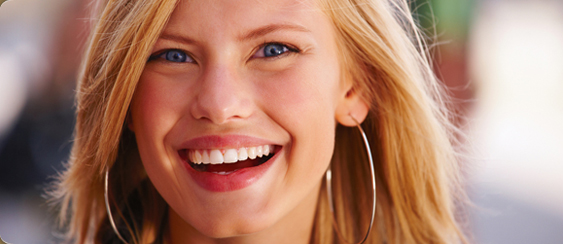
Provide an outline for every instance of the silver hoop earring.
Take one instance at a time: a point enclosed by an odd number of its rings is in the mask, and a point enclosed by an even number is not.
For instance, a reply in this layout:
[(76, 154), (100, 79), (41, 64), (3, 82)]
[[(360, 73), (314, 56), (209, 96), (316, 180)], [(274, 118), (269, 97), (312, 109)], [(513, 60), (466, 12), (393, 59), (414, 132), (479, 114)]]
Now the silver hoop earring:
[(108, 216), (108, 218), (112, 227), (114, 231), (118, 237), (122, 242), (127, 244), (127, 242), (120, 234), (115, 224), (111, 211), (109, 203), (108, 191), (108, 187), (109, 183), (108, 184), (109, 173), (109, 169), (107, 169), (105, 175), (104, 194), (105, 205)]
[[(348, 115), (357, 123), (357, 127), (360, 131), (365, 145), (369, 161), (372, 183), (372, 188), (373, 200), (371, 218), (366, 235), (360, 243), (364, 243), (367, 239), (371, 231), (375, 216), (376, 204), (376, 186), (374, 165), (370, 147), (367, 137), (365, 133), (361, 127), (359, 122), (351, 115)], [(332, 196), (332, 188), (331, 184), (332, 176), (331, 168), (329, 167), (327, 171), (325, 176), (330, 209), (333, 219), (333, 224), (334, 228), (341, 239), (347, 243), (350, 243), (346, 240), (345, 240), (336, 224), (336, 218), (334, 215), (334, 208)]]

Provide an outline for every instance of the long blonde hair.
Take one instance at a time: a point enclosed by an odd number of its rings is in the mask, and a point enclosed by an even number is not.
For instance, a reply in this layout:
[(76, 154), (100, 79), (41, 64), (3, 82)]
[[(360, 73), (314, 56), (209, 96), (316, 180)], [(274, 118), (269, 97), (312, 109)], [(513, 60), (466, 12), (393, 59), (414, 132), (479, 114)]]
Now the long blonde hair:
[[(377, 218), (368, 243), (441, 243), (466, 242), (455, 218), (455, 202), (462, 193), (458, 180), (457, 160), (452, 146), (454, 128), (450, 123), (441, 88), (431, 70), (424, 41), (409, 11), (408, 3), (404, 0), (318, 0), (321, 8), (332, 20), (337, 34), (343, 71), (354, 82), (353, 89), (371, 106), (368, 116), (362, 125), (372, 143), (377, 183)], [(134, 137), (125, 125), (130, 102), (151, 49), (164, 28), (178, 1), (144, 0), (106, 0), (101, 6), (98, 20), (89, 40), (88, 50), (83, 60), (77, 91), (77, 117), (74, 143), (67, 169), (60, 177), (51, 193), (53, 201), (59, 203), (61, 224), (67, 226), (68, 240), (77, 243), (91, 242), (102, 243), (115, 238), (108, 219), (104, 204), (104, 174), (107, 169), (110, 173), (110, 204), (121, 233), (132, 243), (151, 243), (159, 238), (166, 224), (167, 206), (148, 179), (139, 158)], [(357, 129), (337, 126), (335, 152), (331, 165), (334, 176), (332, 181), (337, 225), (346, 240), (358, 240), (367, 229), (371, 206), (369, 167)], [(323, 184), (319, 200), (311, 242), (316, 243), (338, 243)]]

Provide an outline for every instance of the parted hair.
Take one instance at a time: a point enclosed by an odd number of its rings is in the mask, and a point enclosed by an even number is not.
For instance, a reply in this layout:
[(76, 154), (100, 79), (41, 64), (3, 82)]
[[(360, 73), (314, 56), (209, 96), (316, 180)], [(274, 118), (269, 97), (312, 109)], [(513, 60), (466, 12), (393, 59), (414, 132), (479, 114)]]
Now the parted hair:
[[(331, 19), (336, 33), (343, 73), (353, 82), (353, 88), (369, 106), (369, 113), (362, 125), (371, 144), (377, 183), (377, 202), (376, 221), (366, 243), (467, 243), (456, 216), (456, 205), (463, 202), (464, 196), (459, 177), (459, 160), (454, 149), (456, 129), (451, 123), (443, 88), (433, 74), (424, 37), (411, 14), (407, 0), (317, 0), (319, 8)], [(97, 9), (78, 81), (76, 99), (76, 123), (72, 151), (64, 172), (60, 174), (49, 193), (59, 212), (60, 223), (68, 243), (116, 243), (118, 239), (110, 224), (104, 203), (104, 175), (109, 170), (109, 201), (117, 227), (129, 243), (159, 243), (167, 224), (167, 205), (149, 180), (141, 162), (133, 133), (127, 129), (126, 123), (130, 102), (151, 50), (177, 5), (178, 0), (102, 0), (97, 2)], [(362, 139), (357, 129), (338, 125), (336, 129), (336, 145), (331, 164), (333, 176), (332, 184), (335, 207), (335, 227), (328, 203), (325, 183), (321, 186), (311, 239), (311, 243), (342, 243), (333, 228), (339, 228), (344, 239), (359, 241), (368, 229), (371, 210), (371, 177)]]

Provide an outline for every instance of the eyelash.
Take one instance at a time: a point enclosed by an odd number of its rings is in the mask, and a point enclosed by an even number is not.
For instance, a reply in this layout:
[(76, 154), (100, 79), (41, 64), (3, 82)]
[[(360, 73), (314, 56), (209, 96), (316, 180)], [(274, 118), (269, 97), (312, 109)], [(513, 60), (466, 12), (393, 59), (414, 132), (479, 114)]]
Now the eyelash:
[(268, 57), (264, 56), (265, 57), (256, 57), (257, 58), (273, 59), (280, 58), (287, 55), (294, 53), (300, 53), (301, 51), (297, 48), (291, 45), (286, 44), (277, 42), (266, 42), (259, 46), (259, 48), (254, 53), (251, 57), (255, 57), (262, 50), (262, 52), (265, 52), (264, 48), (269, 45), (279, 45), (283, 47), (284, 49), (288, 50), (278, 55)]
[[(288, 55), (292, 53), (300, 53), (301, 51), (297, 48), (293, 46), (277, 42), (265, 42), (255, 51), (251, 57), (255, 58), (272, 59), (280, 58)], [(166, 59), (166, 55), (168, 55), (174, 51), (179, 52), (184, 55), (186, 60), (192, 60), (188, 63), (196, 63), (191, 54), (188, 52), (178, 49), (167, 49), (158, 52), (154, 54), (149, 57), (148, 62), (160, 59), (164, 59), (162, 60), (175, 63), (184, 63), (186, 62), (177, 62), (171, 61)], [(257, 54), (259, 54), (260, 50), (264, 50), (268, 45), (278, 45), (284, 47), (284, 52), (274, 56), (267, 56), (263, 53), (264, 57), (256, 57)]]
[(166, 61), (174, 63), (185, 63), (185, 61), (183, 62), (177, 62), (171, 61), (166, 59), (166, 55), (168, 55), (172, 52), (175, 51), (180, 53), (183, 55), (185, 55), (185, 60), (191, 60), (190, 64), (191, 63), (196, 63), (192, 56), (189, 52), (184, 51), (180, 49), (167, 49), (165, 50), (164, 50), (157, 52), (149, 57), (148, 62), (161, 59), (164, 61)]

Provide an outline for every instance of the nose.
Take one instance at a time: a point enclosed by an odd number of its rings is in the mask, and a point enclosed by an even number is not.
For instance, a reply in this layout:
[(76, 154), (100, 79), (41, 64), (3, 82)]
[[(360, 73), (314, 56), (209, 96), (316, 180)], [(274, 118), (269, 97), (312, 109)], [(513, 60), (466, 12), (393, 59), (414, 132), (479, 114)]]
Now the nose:
[(223, 124), (233, 120), (242, 119), (249, 117), (252, 111), (252, 107), (248, 89), (244, 89), (248, 86), (241, 78), (236, 69), (231, 66), (223, 64), (215, 64), (207, 67), (199, 81), (199, 92), (196, 96), (196, 100), (191, 107), (191, 112), (193, 117), (199, 120), (207, 120), (215, 124)]

